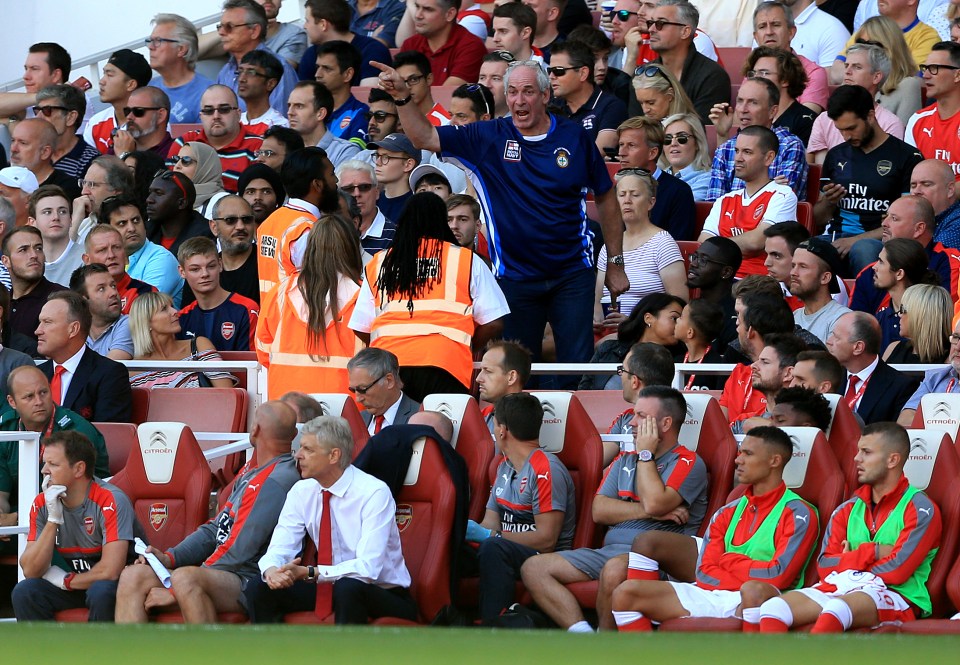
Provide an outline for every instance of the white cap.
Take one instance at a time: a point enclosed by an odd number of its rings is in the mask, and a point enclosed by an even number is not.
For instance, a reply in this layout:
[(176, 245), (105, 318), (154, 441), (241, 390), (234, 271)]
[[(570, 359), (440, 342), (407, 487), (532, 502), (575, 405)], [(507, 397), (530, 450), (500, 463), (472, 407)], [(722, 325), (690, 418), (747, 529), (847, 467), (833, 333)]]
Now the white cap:
[(6, 168), (0, 169), (0, 184), (10, 187), (19, 189), (28, 195), (33, 193), (39, 186), (36, 176), (29, 169), (19, 166), (12, 166)]

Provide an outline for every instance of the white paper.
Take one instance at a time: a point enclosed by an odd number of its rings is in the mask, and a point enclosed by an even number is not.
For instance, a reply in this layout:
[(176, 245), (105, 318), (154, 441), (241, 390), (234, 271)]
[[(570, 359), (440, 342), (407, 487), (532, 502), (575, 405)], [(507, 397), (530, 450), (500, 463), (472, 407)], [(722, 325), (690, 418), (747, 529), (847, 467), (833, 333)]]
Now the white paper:
[(146, 544), (139, 538), (135, 538), (135, 549), (136, 553), (142, 555), (151, 567), (165, 588), (169, 589), (172, 585), (170, 572), (166, 568), (153, 553), (148, 553)]

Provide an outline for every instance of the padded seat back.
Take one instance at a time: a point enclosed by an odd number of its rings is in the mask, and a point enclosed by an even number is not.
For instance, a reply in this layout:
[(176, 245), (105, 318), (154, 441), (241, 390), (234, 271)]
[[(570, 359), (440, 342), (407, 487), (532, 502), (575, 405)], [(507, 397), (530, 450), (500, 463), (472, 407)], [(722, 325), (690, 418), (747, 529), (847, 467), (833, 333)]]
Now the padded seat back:
[(616, 390), (578, 390), (573, 393), (589, 416), (598, 433), (603, 434), (607, 432), (615, 419), (632, 406), (624, 401), (621, 392)]
[(904, 472), (913, 487), (925, 491), (930, 498), (940, 509), (942, 526), (941, 544), (937, 555), (933, 561), (927, 585), (933, 605), (933, 616), (940, 616), (946, 612), (950, 604), (946, 592), (947, 580), (960, 548), (960, 459), (948, 433), (936, 430), (907, 429), (911, 444), (910, 456), (904, 468)]
[(325, 415), (338, 416), (345, 418), (350, 426), (354, 441), (354, 459), (366, 444), (369, 438), (369, 433), (355, 402), (349, 394), (343, 393), (313, 393), (309, 395), (321, 404)]
[(706, 465), (709, 476), (707, 513), (698, 533), (701, 537), (706, 531), (710, 519), (715, 512), (724, 505), (733, 484), (734, 460), (737, 454), (737, 444), (724, 417), (717, 400), (703, 391), (692, 391), (682, 393), (687, 403), (687, 414), (679, 435), (679, 443), (700, 455)]
[(469, 518), (478, 521), (482, 521), (491, 486), (487, 481), (488, 468), (494, 453), (494, 446), (492, 438), (476, 400), (469, 395), (453, 394), (433, 394), (425, 397), (422, 404), (423, 410), (440, 412), (452, 421), (454, 430), (452, 446), (466, 462), (470, 491)]
[(960, 394), (954, 393), (928, 393), (921, 398), (922, 413), (918, 410), (922, 418), (922, 429), (946, 431), (954, 442), (957, 438), (957, 433), (960, 426)]
[(148, 420), (149, 401), (151, 392), (149, 388), (137, 387), (131, 388), (132, 398), (132, 421), (135, 426)]
[(103, 435), (109, 457), (109, 469), (111, 476), (115, 475), (125, 466), (131, 450), (138, 445), (137, 426), (130, 423), (97, 422), (91, 424)]
[(823, 395), (830, 404), (832, 417), (830, 425), (827, 430), (827, 439), (846, 482), (848, 495), (859, 486), (854, 459), (858, 450), (857, 446), (862, 432), (860, 424), (856, 416), (839, 394), (830, 393)]
[(423, 437), (414, 443), (414, 451), (404, 484), (397, 498), (396, 518), (405, 562), (412, 579), (411, 592), (418, 605), (422, 619), (429, 621), (446, 605), (451, 603), (450, 588), (451, 538), (455, 513), (456, 491), (436, 441)]
[(124, 468), (112, 478), (111, 482), (125, 492), (130, 499), (137, 517), (143, 526), (150, 545), (164, 550), (178, 543), (208, 519), (211, 478), (208, 465), (190, 428), (179, 422), (151, 422), (142, 424), (137, 429), (138, 445), (132, 449)]

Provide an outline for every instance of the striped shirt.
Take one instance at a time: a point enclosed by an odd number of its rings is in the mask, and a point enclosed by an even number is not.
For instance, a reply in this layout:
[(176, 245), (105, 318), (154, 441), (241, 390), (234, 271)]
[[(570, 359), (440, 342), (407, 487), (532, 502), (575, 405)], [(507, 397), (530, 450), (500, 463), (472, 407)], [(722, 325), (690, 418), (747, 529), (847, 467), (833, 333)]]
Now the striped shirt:
[(100, 152), (81, 137), (78, 137), (78, 141), (71, 150), (53, 164), (54, 168), (72, 178), (81, 178), (86, 172), (89, 165), (96, 157), (100, 156)]
[[(671, 264), (684, 261), (677, 243), (667, 231), (660, 231), (638, 247), (623, 252), (624, 268), (630, 283), (630, 289), (619, 297), (620, 312), (628, 317), (638, 302), (649, 293), (664, 293), (664, 286), (659, 272)], [(600, 272), (607, 271), (607, 249), (605, 245), (600, 249), (597, 265)], [(610, 303), (609, 290), (604, 285), (602, 303)]]
[[(130, 383), (133, 388), (141, 387), (153, 389), (162, 388), (200, 387), (199, 375), (195, 372), (171, 370), (152, 370), (137, 374), (131, 378)], [(181, 360), (188, 361), (221, 361), (222, 357), (216, 350), (206, 350), (191, 354)], [(219, 371), (202, 372), (210, 381), (224, 378), (231, 379), (236, 383), (236, 379), (229, 372)]]

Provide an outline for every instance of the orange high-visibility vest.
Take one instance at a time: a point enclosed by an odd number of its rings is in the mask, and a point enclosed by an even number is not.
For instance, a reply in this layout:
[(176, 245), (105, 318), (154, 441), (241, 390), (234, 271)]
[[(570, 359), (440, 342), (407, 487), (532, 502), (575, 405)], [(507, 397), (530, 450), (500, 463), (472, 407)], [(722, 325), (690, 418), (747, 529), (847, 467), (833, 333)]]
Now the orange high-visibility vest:
[(312, 213), (299, 207), (293, 207), (288, 204), (280, 207), (272, 213), (257, 229), (258, 270), (261, 298), (261, 302), (269, 291), (281, 281), (279, 271), (280, 241), (285, 231), (301, 218), (305, 218), (316, 221)]
[(268, 292), (261, 304), (261, 318), (257, 326), (256, 347), (259, 362), (267, 370), (268, 384), (268, 398), (273, 400), (290, 391), (310, 393), (346, 393), (348, 387), (347, 362), (365, 345), (347, 325), (353, 312), (360, 286), (342, 275), (338, 287), (339, 317), (327, 325), (325, 343), (321, 338), (316, 345), (308, 344), (307, 307), (298, 287), (299, 273), (281, 282)]
[(377, 314), (371, 328), (371, 346), (391, 351), (397, 356), (400, 366), (430, 366), (442, 368), (466, 386), (470, 386), (473, 369), (471, 343), (475, 327), (470, 283), (473, 252), (446, 242), (429, 240), (421, 243), (421, 257), (433, 254), (429, 250), (435, 242), (443, 242), (440, 265), (430, 266), (426, 258), (419, 258), (421, 270), (439, 271), (440, 279), (431, 284), (420, 297), (414, 300), (412, 314), (405, 299), (399, 300), (392, 296), (384, 298), (377, 287), (381, 266), (388, 252), (378, 252), (367, 266), (366, 277), (373, 293)]
[(301, 267), (293, 259), (293, 245), (302, 238), (306, 241), (306, 237), (311, 231), (317, 220), (312, 217), (301, 217), (293, 221), (287, 229), (281, 234), (277, 256), (277, 262), (278, 276), (280, 281), (298, 272)]

